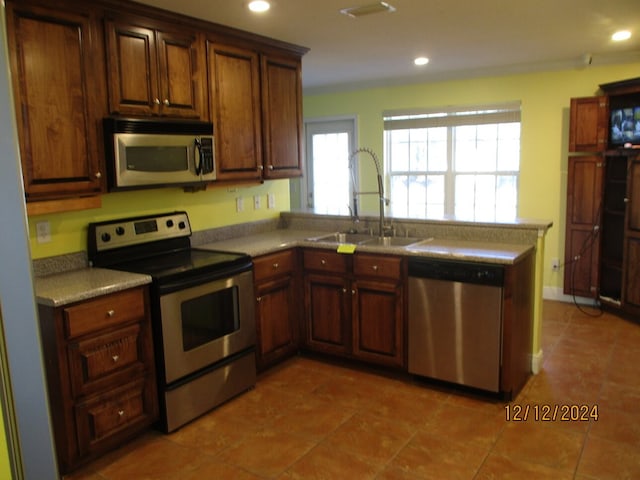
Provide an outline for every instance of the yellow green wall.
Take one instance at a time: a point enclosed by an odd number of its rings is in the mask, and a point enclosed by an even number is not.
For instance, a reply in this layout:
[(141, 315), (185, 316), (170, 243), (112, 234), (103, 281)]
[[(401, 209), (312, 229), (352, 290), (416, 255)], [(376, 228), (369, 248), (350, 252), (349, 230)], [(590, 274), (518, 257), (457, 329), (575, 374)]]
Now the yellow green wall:
[(554, 223), (546, 238), (543, 283), (545, 287), (562, 287), (562, 273), (551, 271), (551, 258), (563, 259), (569, 110), (570, 98), (595, 95), (599, 84), (640, 76), (640, 62), (551, 72), (494, 77), (381, 88), (372, 88), (340, 93), (309, 95), (304, 96), (304, 112), (306, 119), (327, 116), (356, 115), (358, 124), (358, 146), (372, 147), (381, 157), (383, 150), (383, 130), (382, 111), (387, 110), (455, 105), (470, 105), (519, 100), (522, 104), (521, 123), (521, 169), (518, 213), (520, 217), (550, 220)]
[[(29, 233), (32, 258), (36, 259), (51, 256), (77, 252), (86, 250), (87, 223), (125, 217), (183, 210), (188, 212), (193, 232), (223, 226), (278, 217), (281, 210), (289, 210), (289, 180), (276, 180), (249, 186), (216, 187), (206, 191), (187, 193), (178, 188), (169, 188), (111, 193), (102, 196), (102, 208), (29, 217)], [(44, 220), (49, 221), (51, 226), (51, 243), (38, 243), (36, 239), (36, 223)], [(275, 209), (267, 209), (267, 196), (270, 192), (275, 195)], [(244, 210), (236, 213), (236, 199), (240, 195), (244, 200)], [(261, 196), (261, 209), (254, 210), (253, 199), (255, 195)]]
[(7, 441), (5, 432), (4, 419), (2, 410), (0, 407), (0, 479), (9, 479), (12, 477), (11, 472), (9, 455), (8, 450)]

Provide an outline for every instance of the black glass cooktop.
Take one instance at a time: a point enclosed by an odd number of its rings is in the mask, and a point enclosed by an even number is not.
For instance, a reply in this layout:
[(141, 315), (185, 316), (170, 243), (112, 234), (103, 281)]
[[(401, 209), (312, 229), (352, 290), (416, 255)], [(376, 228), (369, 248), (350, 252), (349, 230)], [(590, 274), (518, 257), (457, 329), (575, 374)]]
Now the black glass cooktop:
[(108, 268), (136, 273), (146, 274), (159, 281), (186, 277), (208, 273), (227, 272), (231, 269), (240, 269), (251, 265), (251, 258), (246, 254), (191, 248), (184, 250), (159, 254), (141, 259), (137, 259), (109, 265)]

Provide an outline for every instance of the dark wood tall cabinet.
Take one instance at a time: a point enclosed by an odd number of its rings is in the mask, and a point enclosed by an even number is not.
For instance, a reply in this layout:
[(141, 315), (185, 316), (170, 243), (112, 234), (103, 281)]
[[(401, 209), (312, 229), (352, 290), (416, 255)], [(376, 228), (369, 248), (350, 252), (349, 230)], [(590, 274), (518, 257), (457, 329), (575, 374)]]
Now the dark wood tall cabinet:
[(640, 314), (640, 148), (636, 146), (613, 145), (609, 137), (611, 110), (632, 106), (640, 107), (640, 78), (600, 85), (602, 96), (572, 99), (571, 102), (566, 224), (564, 293), (598, 299), (602, 304), (636, 315)]

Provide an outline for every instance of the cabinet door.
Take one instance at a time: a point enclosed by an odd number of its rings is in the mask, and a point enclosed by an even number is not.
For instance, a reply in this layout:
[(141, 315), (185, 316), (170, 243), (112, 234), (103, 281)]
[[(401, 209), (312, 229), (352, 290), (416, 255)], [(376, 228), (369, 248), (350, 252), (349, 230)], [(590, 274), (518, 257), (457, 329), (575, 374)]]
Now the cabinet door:
[(636, 313), (640, 313), (640, 277), (640, 157), (637, 156), (629, 160), (627, 194), (625, 198), (626, 206), (626, 221), (624, 263), (625, 272), (624, 285), (624, 302), (634, 308)]
[(50, 199), (101, 192), (104, 186), (102, 176), (101, 120), (103, 113), (102, 103), (105, 97), (102, 47), (99, 23), (88, 9), (78, 8), (35, 7), (9, 1), (7, 5), (7, 31), (25, 191), (28, 200)]
[(603, 175), (602, 160), (601, 156), (570, 157), (568, 173), (565, 254), (564, 293), (588, 297), (596, 297), (598, 293), (599, 232), (601, 212)]
[(351, 340), (349, 320), (350, 316), (349, 307), (352, 295), (348, 280), (341, 276), (310, 274), (305, 276), (305, 313), (306, 317), (305, 326), (305, 340), (308, 348), (326, 353), (345, 354), (351, 352)]
[(353, 354), (364, 360), (394, 366), (403, 366), (404, 362), (403, 333), (403, 313), (402, 288), (397, 282), (357, 280), (354, 284), (355, 295), (353, 297), (352, 311), (353, 321)]
[(159, 77), (158, 93), (161, 104), (159, 108), (162, 115), (176, 117), (197, 118), (208, 118), (205, 109), (205, 97), (204, 90), (205, 66), (204, 41), (199, 35), (191, 32), (175, 32), (159, 31), (156, 33)]
[(204, 47), (202, 38), (191, 31), (173, 32), (157, 30), (144, 19), (127, 17), (121, 20), (111, 19), (106, 22), (108, 72), (109, 84), (109, 111), (114, 114), (151, 116), (156, 115), (191, 118), (206, 118), (204, 95)]
[(152, 29), (141, 26), (134, 25), (128, 22), (112, 21), (106, 22), (108, 72), (109, 84), (109, 105), (111, 113), (139, 115), (157, 115), (160, 101), (157, 93), (158, 75), (156, 56), (155, 34)]
[(608, 97), (604, 96), (592, 97), (575, 98), (571, 99), (570, 112), (569, 147), (569, 152), (602, 152), (607, 148), (608, 134)]
[(256, 322), (258, 343), (258, 353), (257, 357), (258, 369), (262, 370), (276, 361), (297, 351), (297, 320), (293, 278), (290, 274), (272, 281), (256, 285), (257, 304), (256, 308), (257, 318)]
[(301, 60), (266, 56), (262, 60), (262, 101), (264, 128), (264, 141), (265, 149), (264, 156), (265, 178), (281, 178), (301, 176), (302, 172), (301, 164), (302, 154), (302, 104), (301, 81)]
[(251, 51), (208, 42), (207, 51), (210, 107), (215, 131), (217, 179), (261, 179), (262, 162), (259, 73), (259, 62), (258, 55)]

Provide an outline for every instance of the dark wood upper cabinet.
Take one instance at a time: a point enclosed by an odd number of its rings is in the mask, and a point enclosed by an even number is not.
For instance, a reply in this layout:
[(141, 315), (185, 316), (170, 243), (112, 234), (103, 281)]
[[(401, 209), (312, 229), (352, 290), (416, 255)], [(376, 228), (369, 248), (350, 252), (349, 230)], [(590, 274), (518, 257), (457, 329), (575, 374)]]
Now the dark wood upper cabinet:
[(236, 179), (259, 180), (262, 176), (262, 130), (260, 100), (260, 66), (258, 53), (253, 50), (226, 45), (222, 43), (207, 41), (207, 56), (210, 106), (213, 118), (215, 132), (217, 176), (218, 180)]
[(208, 118), (204, 87), (206, 82), (204, 43), (202, 34), (185, 28), (173, 30), (167, 26), (156, 24), (148, 19), (129, 16), (109, 15), (105, 23), (107, 42), (107, 54), (109, 97), (109, 108), (111, 113), (126, 115), (165, 116), (204, 119)]
[(104, 58), (102, 36), (99, 20), (89, 8), (75, 4), (66, 8), (42, 6), (8, 0), (6, 4), (7, 32), (25, 193), (28, 201), (60, 198), (100, 193), (104, 187), (100, 120), (104, 113), (105, 88), (103, 62)]
[(297, 58), (268, 55), (263, 55), (262, 60), (262, 107), (264, 127), (264, 177), (268, 179), (302, 176), (302, 102), (301, 79), (301, 58)]
[(570, 108), (569, 152), (602, 152), (607, 148), (608, 134), (608, 97), (604, 96), (572, 98)]

